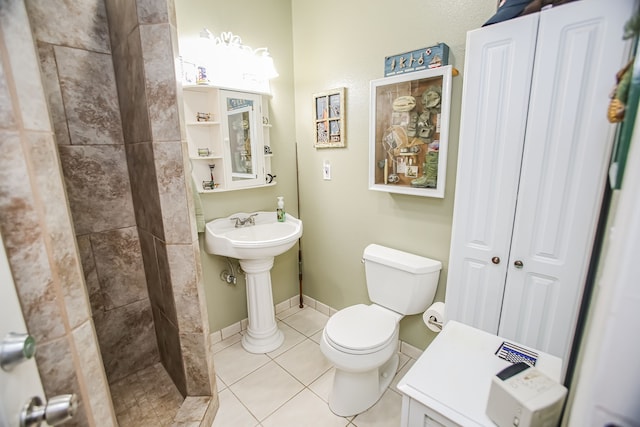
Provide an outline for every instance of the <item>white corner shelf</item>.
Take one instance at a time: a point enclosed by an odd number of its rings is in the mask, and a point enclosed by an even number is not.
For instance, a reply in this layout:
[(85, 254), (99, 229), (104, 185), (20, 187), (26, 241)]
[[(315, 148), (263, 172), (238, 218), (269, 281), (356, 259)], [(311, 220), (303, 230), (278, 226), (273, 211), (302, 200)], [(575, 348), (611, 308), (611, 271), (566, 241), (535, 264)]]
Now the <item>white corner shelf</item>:
[(205, 121), (201, 122), (191, 122), (185, 124), (188, 126), (216, 126), (220, 125), (220, 122), (216, 121)]
[(278, 183), (275, 181), (272, 182), (257, 186), (234, 188), (228, 189), (230, 188), (217, 188), (212, 190), (208, 190), (198, 189), (198, 193), (201, 194), (205, 194), (220, 193), (234, 191), (242, 190), (246, 190), (265, 187), (271, 187), (276, 185)]
[(223, 156), (219, 155), (213, 155), (209, 156), (190, 156), (190, 159), (193, 160), (212, 160), (223, 159)]

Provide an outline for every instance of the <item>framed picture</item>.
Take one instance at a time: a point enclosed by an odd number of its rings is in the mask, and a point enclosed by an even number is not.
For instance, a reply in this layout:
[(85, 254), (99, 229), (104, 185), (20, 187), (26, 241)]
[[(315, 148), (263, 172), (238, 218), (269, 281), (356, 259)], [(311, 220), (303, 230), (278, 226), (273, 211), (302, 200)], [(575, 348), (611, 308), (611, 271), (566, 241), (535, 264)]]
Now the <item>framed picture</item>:
[(313, 95), (314, 117), (314, 147), (319, 148), (345, 147), (346, 143), (345, 138), (345, 119), (344, 88), (338, 88)]
[(389, 77), (372, 81), (370, 87), (370, 115), (369, 188), (373, 190), (414, 195), (443, 198), (444, 196), (449, 126), (452, 66), (445, 66)]

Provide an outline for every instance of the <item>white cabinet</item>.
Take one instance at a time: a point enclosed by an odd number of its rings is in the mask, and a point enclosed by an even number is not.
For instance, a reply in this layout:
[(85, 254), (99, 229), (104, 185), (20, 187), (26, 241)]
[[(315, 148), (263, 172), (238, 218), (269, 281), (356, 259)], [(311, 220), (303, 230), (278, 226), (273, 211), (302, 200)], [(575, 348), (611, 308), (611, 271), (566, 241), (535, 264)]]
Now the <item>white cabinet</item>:
[(403, 395), (402, 399), (401, 427), (457, 427), (461, 425), (448, 420), (440, 414), (425, 405), (421, 404), (418, 400), (411, 398), (407, 395)]
[[(401, 427), (495, 427), (496, 425), (486, 414), (486, 410), (492, 378), (512, 363), (497, 356), (496, 352), (503, 342), (503, 338), (454, 321), (447, 323), (434, 340), (398, 382), (397, 388), (403, 395), (401, 422)], [(561, 371), (561, 359), (537, 350), (538, 356), (536, 368), (553, 380), (559, 380)]]
[(446, 297), (447, 320), (453, 319), (558, 356), (566, 362), (571, 346), (597, 225), (614, 129), (606, 119), (609, 96), (617, 72), (627, 60), (629, 45), (622, 40), (623, 26), (632, 13), (634, 0), (620, 0), (614, 8), (606, 0), (583, 0), (473, 31), (468, 33), (453, 227)]
[(263, 94), (231, 91), (209, 86), (183, 86), (187, 140), (193, 175), (199, 191), (203, 193), (233, 190), (271, 185), (275, 185), (271, 171), (271, 151), (269, 132), (268, 98)]

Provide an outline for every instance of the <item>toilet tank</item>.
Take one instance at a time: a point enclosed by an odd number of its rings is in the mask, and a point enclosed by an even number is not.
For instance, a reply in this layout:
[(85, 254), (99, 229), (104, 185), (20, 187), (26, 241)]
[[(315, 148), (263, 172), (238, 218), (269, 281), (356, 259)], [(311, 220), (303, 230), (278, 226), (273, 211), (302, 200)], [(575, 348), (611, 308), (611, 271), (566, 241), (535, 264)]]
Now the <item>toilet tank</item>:
[(363, 258), (365, 266), (365, 273), (369, 297), (373, 303), (387, 308), (404, 315), (410, 315), (424, 312), (433, 301), (435, 294), (442, 265), (441, 262), (413, 254), (374, 244), (371, 244), (365, 248)]

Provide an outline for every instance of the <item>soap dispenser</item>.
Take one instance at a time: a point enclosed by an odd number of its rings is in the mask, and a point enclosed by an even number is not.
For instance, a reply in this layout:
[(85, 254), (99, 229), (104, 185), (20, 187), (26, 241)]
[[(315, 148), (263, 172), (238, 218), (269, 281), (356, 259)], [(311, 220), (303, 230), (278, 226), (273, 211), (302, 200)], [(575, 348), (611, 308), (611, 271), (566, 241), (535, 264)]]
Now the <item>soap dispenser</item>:
[(284, 222), (285, 220), (284, 200), (284, 196), (278, 196), (277, 199), (277, 212), (276, 210), (277, 216), (277, 221), (280, 222)]

